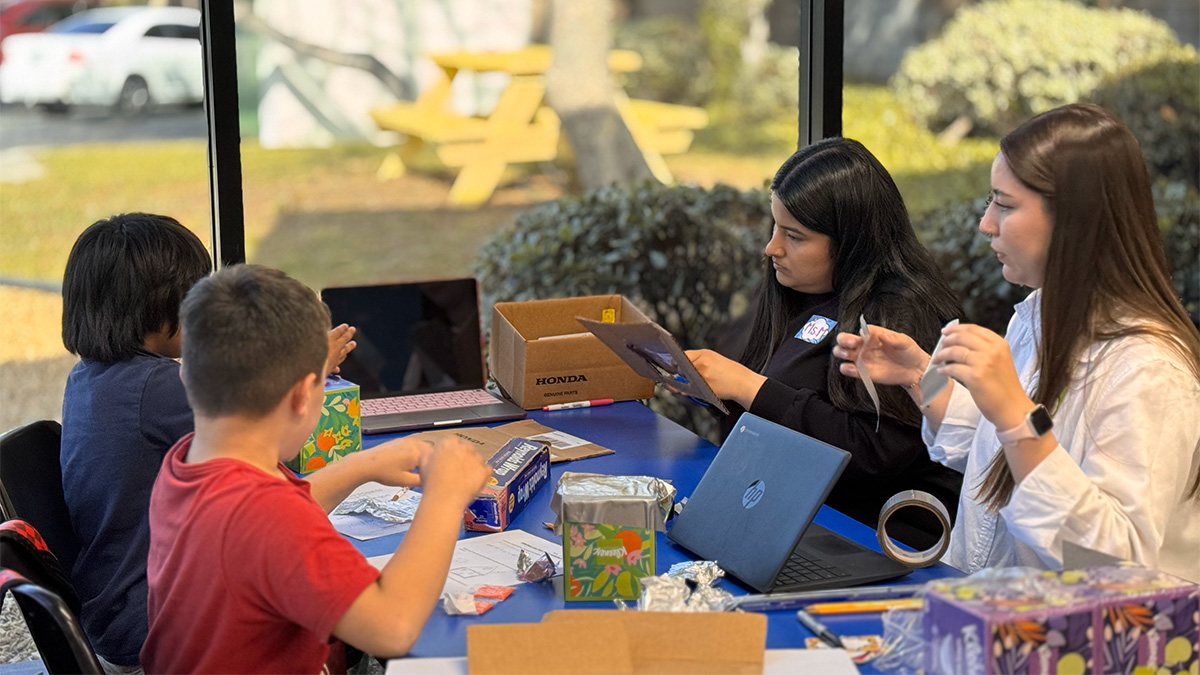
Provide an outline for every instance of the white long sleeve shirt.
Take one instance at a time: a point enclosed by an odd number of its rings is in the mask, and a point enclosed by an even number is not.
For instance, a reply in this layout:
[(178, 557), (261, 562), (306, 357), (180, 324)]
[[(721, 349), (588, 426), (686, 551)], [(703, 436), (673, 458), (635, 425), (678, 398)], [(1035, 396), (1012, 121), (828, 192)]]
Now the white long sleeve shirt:
[[(926, 424), (922, 431), (932, 459), (965, 473), (957, 517), (945, 562), (967, 573), (991, 566), (1027, 566), (1052, 569), (1062, 568), (1062, 542), (1068, 541), (1156, 568), (1194, 582), (1200, 582), (1200, 499), (1185, 496), (1200, 467), (1200, 385), (1180, 357), (1158, 341), (1144, 336), (1131, 336), (1093, 345), (1082, 354), (1064, 398), (1052, 414), (1058, 447), (1016, 486), (1008, 506), (992, 513), (975, 496), (993, 457), (1002, 450), (994, 425), (982, 416), (966, 388), (955, 383), (942, 424), (934, 435)], [(1006, 335), (1022, 387), (1031, 393), (1037, 384), (1037, 345), (1040, 334), (1040, 291), (1036, 291), (1017, 306)]]

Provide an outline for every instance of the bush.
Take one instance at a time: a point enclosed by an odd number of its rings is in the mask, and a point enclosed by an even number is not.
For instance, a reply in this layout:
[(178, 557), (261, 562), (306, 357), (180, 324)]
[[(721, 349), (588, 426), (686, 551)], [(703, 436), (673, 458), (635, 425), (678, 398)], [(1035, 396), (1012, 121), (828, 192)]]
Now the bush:
[[(694, 187), (665, 187), (652, 182), (624, 188), (609, 187), (539, 205), (518, 215), (512, 227), (497, 233), (481, 247), (476, 265), (487, 317), (494, 302), (617, 293), (623, 294), (674, 335), (684, 349), (714, 346), (730, 320), (744, 309), (760, 275), (761, 248), (772, 221), (766, 192), (738, 190), (719, 185), (710, 190)], [(683, 404), (676, 395), (667, 393), (656, 398), (651, 407), (709, 437), (714, 422), (710, 414), (694, 405)]]
[(902, 101), (919, 121), (935, 131), (963, 116), (971, 121), (975, 132), (1003, 135), (1030, 116), (1062, 105), (1088, 99), (1101, 84), (1137, 59), (1150, 58), (1177, 48), (1178, 40), (1166, 23), (1130, 9), (1100, 10), (1064, 0), (1000, 0), (962, 7), (945, 27), (940, 37), (908, 51), (891, 83)]
[(1200, 57), (1195, 48), (1187, 45), (1150, 59), (1141, 59), (1101, 86), (1092, 97), (1092, 101), (1115, 113), (1128, 125), (1137, 137), (1152, 173), (1176, 181), (1185, 181), (1193, 186), (1200, 187)]
[(704, 36), (695, 27), (677, 17), (665, 17), (627, 22), (621, 25), (614, 37), (614, 45), (618, 48), (632, 50), (641, 55), (644, 64), (640, 70), (625, 75), (625, 89), (631, 98), (640, 98), (685, 105), (702, 106), (707, 102), (712, 90), (712, 62), (707, 56)]
[(980, 324), (1002, 335), (1005, 331), (1014, 306), (1028, 295), (1029, 289), (1012, 284), (1003, 278), (1002, 268), (990, 248), (990, 238), (979, 231), (978, 226), (987, 205), (985, 197), (970, 201), (952, 204), (932, 212), (915, 226), (918, 236), (930, 251), (947, 281), (963, 303), (964, 321)]
[[(963, 301), (964, 319), (1003, 334), (1015, 305), (1027, 296), (1031, 289), (1012, 284), (1003, 278), (1002, 268), (990, 248), (990, 239), (979, 231), (978, 226), (986, 208), (986, 199), (980, 199), (954, 204), (933, 212), (916, 225), (918, 235), (933, 255), (947, 281)], [(1160, 181), (1154, 185), (1155, 205), (1164, 246), (1175, 286), (1194, 322), (1200, 327), (1200, 202), (1196, 190), (1183, 183)]]
[(1195, 188), (1185, 183), (1160, 180), (1154, 186), (1156, 210), (1158, 216), (1160, 229), (1163, 233), (1163, 241), (1174, 284), (1193, 322), (1200, 328), (1200, 196)]

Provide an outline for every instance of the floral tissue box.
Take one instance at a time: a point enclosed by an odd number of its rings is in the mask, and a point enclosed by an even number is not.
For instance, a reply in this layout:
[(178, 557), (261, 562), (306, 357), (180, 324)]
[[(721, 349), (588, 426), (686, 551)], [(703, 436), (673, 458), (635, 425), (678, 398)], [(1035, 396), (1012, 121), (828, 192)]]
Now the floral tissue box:
[(360, 386), (335, 375), (330, 375), (325, 381), (323, 406), (320, 418), (312, 434), (302, 447), (298, 456), (286, 464), (299, 474), (311, 473), (342, 457), (362, 449), (360, 413)]
[(1200, 666), (1200, 587), (1163, 573), (1129, 563), (1060, 572), (1049, 572), (1020, 568), (989, 570), (961, 579), (932, 582), (927, 589), (923, 627), (926, 640), (925, 672), (982, 673), (1028, 673), (1157, 675), (1161, 673), (1196, 675)]

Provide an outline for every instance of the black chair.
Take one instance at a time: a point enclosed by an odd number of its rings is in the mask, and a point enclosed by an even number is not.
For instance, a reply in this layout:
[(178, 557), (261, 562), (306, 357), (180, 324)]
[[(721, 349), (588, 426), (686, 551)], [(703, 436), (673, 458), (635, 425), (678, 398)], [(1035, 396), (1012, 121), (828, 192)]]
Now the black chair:
[(83, 673), (89, 675), (99, 675), (104, 672), (96, 656), (70, 608), (57, 594), (27, 580), (19, 574), (6, 569), (0, 569), (0, 598), (7, 590), (15, 598), (46, 669), (52, 675), (60, 673)]
[(53, 421), (38, 421), (13, 430), (0, 437), (0, 504), (6, 511), (5, 520), (19, 518), (32, 524), (42, 535), (64, 569), (70, 573), (80, 549), (80, 543), (72, 528), (63, 495), (60, 459), (61, 425)]

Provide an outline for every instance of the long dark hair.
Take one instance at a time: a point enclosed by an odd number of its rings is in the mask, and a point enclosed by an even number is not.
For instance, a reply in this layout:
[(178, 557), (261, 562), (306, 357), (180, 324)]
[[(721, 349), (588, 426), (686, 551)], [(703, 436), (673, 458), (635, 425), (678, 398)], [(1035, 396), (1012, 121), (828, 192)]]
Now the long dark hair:
[[(933, 259), (916, 238), (901, 195), (887, 171), (861, 143), (847, 138), (830, 138), (803, 148), (783, 163), (770, 188), (792, 216), (806, 228), (830, 237), (833, 262), (832, 290), (839, 295), (838, 326), (842, 331), (857, 331), (860, 313), (869, 321), (912, 336), (927, 352), (933, 348), (942, 325), (962, 312), (958, 299), (939, 273)], [(778, 283), (769, 259), (763, 258), (763, 281), (759, 290), (756, 314), (741, 362), (759, 373), (788, 336), (787, 326), (806, 296)], [(836, 359), (830, 359), (828, 385), (831, 401), (843, 410), (874, 411), (873, 405), (860, 380), (839, 376)], [(884, 387), (879, 390), (882, 414), (912, 425), (919, 424), (920, 414), (898, 387)]]
[[(1090, 344), (1136, 334), (1149, 336), (1180, 356), (1200, 381), (1200, 334), (1190, 320), (1172, 284), (1157, 222), (1147, 170), (1136, 138), (1117, 117), (1095, 104), (1067, 105), (1035, 116), (1001, 140), (1001, 151), (1014, 175), (1026, 186), (1043, 197), (1053, 222), (1041, 298), (1041, 334), (1037, 357), (1040, 376), (1032, 398), (1052, 411), (1069, 384), (1075, 364)], [(994, 510), (1008, 503), (1016, 483), (1002, 451), (994, 458), (976, 496)], [(1200, 496), (1200, 474), (1188, 493)]]

